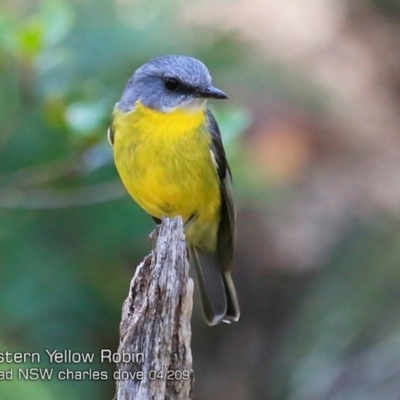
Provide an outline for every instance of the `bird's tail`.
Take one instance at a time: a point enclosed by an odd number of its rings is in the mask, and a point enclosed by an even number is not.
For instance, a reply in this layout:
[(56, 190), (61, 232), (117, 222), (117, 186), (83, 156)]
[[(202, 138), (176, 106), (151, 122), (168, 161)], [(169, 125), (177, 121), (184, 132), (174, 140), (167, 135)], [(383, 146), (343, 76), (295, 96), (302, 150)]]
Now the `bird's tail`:
[(205, 316), (209, 325), (214, 325), (222, 321), (230, 323), (239, 319), (240, 312), (236, 292), (230, 273), (222, 271), (218, 264), (216, 253), (206, 253), (197, 248), (190, 246), (190, 254), (196, 269), (203, 306)]

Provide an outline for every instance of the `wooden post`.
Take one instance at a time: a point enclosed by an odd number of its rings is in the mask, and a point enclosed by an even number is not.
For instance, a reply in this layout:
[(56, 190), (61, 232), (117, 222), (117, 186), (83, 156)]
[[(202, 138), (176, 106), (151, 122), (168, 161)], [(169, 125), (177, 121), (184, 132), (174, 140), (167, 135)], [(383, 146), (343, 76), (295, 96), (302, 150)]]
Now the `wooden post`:
[(177, 217), (173, 219), (164, 218), (160, 227), (156, 248), (138, 267), (130, 285), (129, 294), (123, 305), (120, 329), (120, 342), (118, 351), (125, 361), (118, 363), (116, 400), (186, 400), (192, 398), (194, 379), (190, 344), (191, 336), (190, 320), (192, 311), (193, 281), (188, 277), (189, 269), (182, 219)]

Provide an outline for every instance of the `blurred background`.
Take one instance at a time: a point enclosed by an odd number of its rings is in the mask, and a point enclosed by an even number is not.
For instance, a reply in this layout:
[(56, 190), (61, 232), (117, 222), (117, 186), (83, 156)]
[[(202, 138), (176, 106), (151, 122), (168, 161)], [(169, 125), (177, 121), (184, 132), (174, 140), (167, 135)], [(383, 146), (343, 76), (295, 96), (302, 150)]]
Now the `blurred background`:
[[(196, 400), (233, 400), (400, 400), (400, 3), (396, 0), (237, 0), (233, 1), (133, 0), (2, 0), (0, 6), (0, 351), (43, 352), (44, 348), (98, 353), (103, 348), (117, 350), (120, 312), (135, 267), (150, 250), (146, 235), (154, 228), (151, 219), (128, 197), (117, 176), (105, 134), (112, 110), (133, 70), (155, 56), (172, 53), (192, 55), (207, 63), (216, 85), (228, 93), (230, 101), (211, 104), (221, 128), (233, 173), (238, 212), (238, 233), (234, 272), (243, 314), (238, 324), (209, 327), (203, 322), (197, 292), (192, 325)], [(113, 380), (27, 381), (0, 382), (1, 400), (111, 399), (115, 388)], [(114, 371), (114, 365), (99, 365), (98, 360), (92, 365), (51, 364), (51, 368)], [(18, 366), (2, 363), (0, 372)], [(43, 356), (41, 367), (49, 366)]]

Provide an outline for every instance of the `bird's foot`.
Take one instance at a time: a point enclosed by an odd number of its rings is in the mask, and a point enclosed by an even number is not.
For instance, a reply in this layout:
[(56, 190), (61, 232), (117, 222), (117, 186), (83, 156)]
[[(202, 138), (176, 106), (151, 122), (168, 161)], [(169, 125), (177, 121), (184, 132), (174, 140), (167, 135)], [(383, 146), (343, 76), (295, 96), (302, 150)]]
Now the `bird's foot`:
[(148, 238), (150, 245), (153, 251), (155, 249), (157, 242), (158, 236), (159, 238), (160, 229), (160, 225), (157, 225), (155, 229), (149, 234)]
[(186, 230), (198, 217), (198, 215), (196, 214), (192, 214), (184, 224), (184, 229)]

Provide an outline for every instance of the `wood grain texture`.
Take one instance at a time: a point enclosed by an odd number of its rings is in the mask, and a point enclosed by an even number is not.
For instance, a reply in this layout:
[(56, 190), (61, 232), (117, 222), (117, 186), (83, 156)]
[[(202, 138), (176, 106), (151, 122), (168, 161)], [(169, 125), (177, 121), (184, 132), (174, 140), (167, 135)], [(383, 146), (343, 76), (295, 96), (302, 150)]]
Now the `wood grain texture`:
[(186, 252), (186, 245), (181, 217), (172, 219), (164, 218), (160, 226), (156, 248), (138, 267), (130, 285), (129, 294), (123, 305), (120, 329), (120, 343), (118, 351), (122, 356), (127, 354), (132, 355), (133, 362), (122, 362), (117, 365), (119, 373), (126, 376), (117, 381), (116, 400), (184, 400), (192, 398), (194, 379), (192, 367), (192, 357), (190, 345), (191, 335), (190, 320), (192, 312), (193, 281), (188, 278), (189, 268)]

